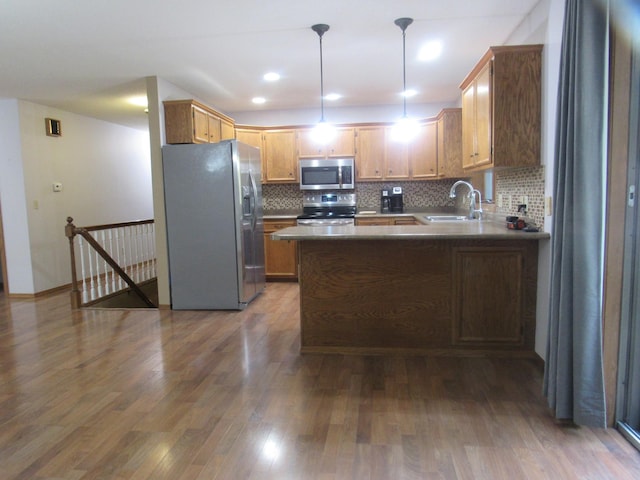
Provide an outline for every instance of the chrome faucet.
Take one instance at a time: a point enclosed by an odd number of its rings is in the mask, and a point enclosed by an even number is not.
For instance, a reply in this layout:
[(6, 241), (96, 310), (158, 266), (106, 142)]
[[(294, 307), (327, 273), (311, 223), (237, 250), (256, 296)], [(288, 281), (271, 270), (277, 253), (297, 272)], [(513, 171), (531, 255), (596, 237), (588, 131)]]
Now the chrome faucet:
[[(483, 212), (481, 205), (481, 196), (480, 191), (476, 189), (468, 182), (461, 180), (455, 182), (452, 186), (450, 190), (450, 198), (456, 198), (456, 188), (460, 185), (465, 185), (469, 190), (467, 197), (469, 201), (469, 211), (468, 218), (473, 219), (477, 218), (480, 219)], [(480, 208), (476, 208), (476, 193), (479, 197), (480, 201)], [(476, 213), (478, 215), (476, 218)]]

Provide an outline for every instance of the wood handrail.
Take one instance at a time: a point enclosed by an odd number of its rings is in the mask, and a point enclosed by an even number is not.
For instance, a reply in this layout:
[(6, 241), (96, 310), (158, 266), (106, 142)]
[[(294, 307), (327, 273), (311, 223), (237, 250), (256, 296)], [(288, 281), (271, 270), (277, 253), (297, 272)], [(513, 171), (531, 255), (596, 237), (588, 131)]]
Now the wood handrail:
[[(148, 220), (142, 220), (127, 222), (100, 225), (92, 226), (82, 227), (83, 230), (88, 231), (93, 231), (109, 229), (140, 225), (149, 224), (154, 224), (153, 218)], [(69, 223), (69, 219), (74, 220), (70, 217), (68, 217), (67, 220)]]
[(69, 238), (70, 246), (70, 253), (72, 269), (72, 285), (71, 300), (73, 308), (79, 308), (81, 304), (81, 293), (78, 286), (76, 270), (74, 246), (73, 244), (75, 235), (81, 235), (94, 249), (113, 269), (141, 299), (148, 307), (156, 308), (156, 306), (148, 297), (117, 263), (91, 235), (89, 232), (99, 230), (144, 224), (149, 224), (154, 223), (154, 220), (147, 220), (89, 227), (76, 227), (73, 223), (73, 217), (67, 217), (67, 224), (65, 227), (65, 235)]

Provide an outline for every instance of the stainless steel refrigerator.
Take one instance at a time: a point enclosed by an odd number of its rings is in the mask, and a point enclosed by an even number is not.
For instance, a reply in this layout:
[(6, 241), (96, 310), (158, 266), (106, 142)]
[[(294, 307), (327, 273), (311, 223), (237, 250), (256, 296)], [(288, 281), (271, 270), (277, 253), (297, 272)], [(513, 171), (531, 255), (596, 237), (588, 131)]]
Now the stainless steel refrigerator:
[(212, 144), (165, 145), (162, 151), (171, 302), (173, 309), (184, 309), (241, 310), (263, 290), (265, 283), (262, 194), (260, 180), (260, 154), (257, 148), (232, 140)]

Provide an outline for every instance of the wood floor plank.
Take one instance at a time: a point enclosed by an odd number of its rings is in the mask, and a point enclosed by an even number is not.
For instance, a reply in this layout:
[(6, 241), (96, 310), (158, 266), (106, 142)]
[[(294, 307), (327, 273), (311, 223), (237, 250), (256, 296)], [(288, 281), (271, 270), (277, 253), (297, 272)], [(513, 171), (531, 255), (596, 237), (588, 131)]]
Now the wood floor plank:
[(640, 479), (640, 454), (614, 430), (581, 428), (557, 424), (551, 417), (541, 393), (542, 374), (539, 365), (525, 359), (300, 354), (298, 285), (294, 283), (269, 283), (265, 292), (244, 311), (97, 310), (70, 310), (68, 294), (64, 292), (32, 300), (0, 298), (0, 475), (3, 480), (29, 479), (226, 480), (467, 479)]

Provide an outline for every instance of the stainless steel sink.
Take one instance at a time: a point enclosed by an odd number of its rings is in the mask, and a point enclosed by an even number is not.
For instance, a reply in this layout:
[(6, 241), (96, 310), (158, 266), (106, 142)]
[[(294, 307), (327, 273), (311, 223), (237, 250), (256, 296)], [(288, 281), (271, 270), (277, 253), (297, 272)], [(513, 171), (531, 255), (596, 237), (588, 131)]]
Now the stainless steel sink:
[(459, 222), (467, 221), (471, 220), (465, 216), (447, 215), (430, 215), (425, 217), (428, 221), (435, 222)]

